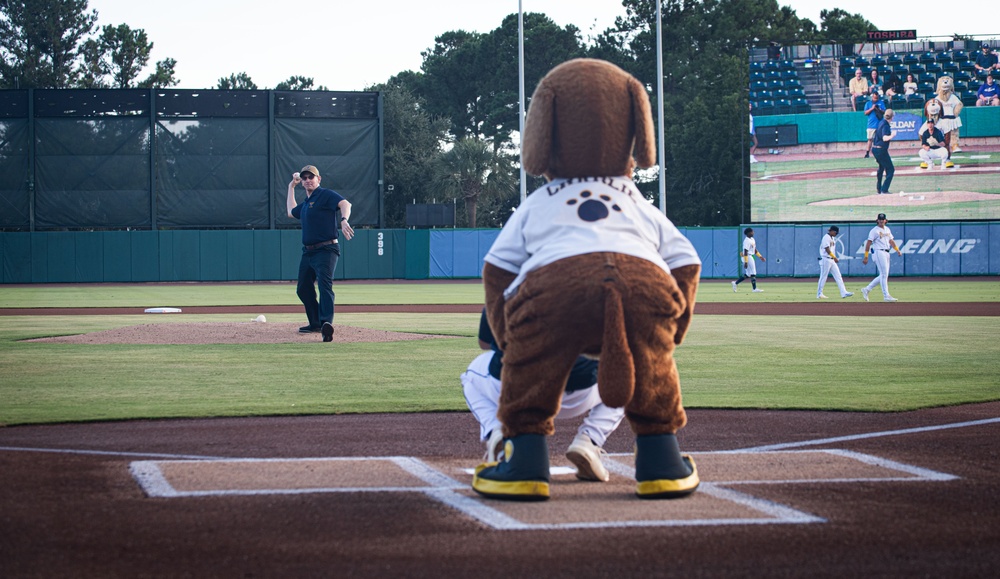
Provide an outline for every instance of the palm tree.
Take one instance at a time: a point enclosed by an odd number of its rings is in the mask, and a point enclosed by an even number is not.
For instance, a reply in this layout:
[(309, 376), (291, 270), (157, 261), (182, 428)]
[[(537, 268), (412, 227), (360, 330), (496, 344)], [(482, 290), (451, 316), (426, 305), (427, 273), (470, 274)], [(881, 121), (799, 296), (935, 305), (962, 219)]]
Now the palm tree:
[(469, 227), (476, 227), (476, 215), (477, 203), (480, 199), (507, 195), (515, 190), (516, 181), (511, 160), (508, 156), (493, 150), (491, 143), (477, 138), (467, 137), (456, 141), (453, 147), (439, 156), (435, 168), (435, 186), (448, 198), (463, 198), (467, 212)]

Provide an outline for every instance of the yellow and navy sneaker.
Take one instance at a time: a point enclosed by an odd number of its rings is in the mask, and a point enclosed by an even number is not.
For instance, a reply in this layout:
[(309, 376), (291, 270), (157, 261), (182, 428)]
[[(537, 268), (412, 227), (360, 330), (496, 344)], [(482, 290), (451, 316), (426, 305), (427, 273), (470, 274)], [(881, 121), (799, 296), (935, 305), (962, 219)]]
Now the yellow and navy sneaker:
[(476, 468), (473, 480), (473, 490), (486, 497), (506, 500), (529, 501), (540, 501), (549, 499), (549, 486), (550, 476), (547, 443), (545, 436), (538, 434), (521, 434), (504, 440), (503, 456), (500, 461), (483, 463)]
[(671, 434), (640, 436), (636, 438), (635, 457), (636, 478), (637, 484), (636, 495), (644, 499), (667, 499), (684, 497), (694, 492), (700, 483), (696, 465), (690, 456), (681, 454), (675, 435)]

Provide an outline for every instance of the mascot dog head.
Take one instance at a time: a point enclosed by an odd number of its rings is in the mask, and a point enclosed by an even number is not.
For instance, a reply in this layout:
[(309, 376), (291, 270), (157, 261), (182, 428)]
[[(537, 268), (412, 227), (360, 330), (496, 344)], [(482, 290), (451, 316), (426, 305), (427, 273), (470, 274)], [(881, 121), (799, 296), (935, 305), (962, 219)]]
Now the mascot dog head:
[(561, 64), (553, 69), (541, 80), (532, 97), (525, 126), (522, 149), (525, 170), (532, 175), (543, 175), (549, 179), (600, 176), (631, 176), (636, 165), (645, 169), (655, 163), (655, 140), (650, 104), (645, 88), (637, 79), (609, 62), (591, 59), (574, 59)]
[(948, 76), (943, 76), (937, 79), (937, 96), (943, 101), (947, 101), (949, 96), (954, 92), (954, 81), (952, 77)]
[(932, 98), (925, 103), (924, 108), (924, 115), (926, 119), (935, 121), (935, 123), (940, 120), (942, 112), (942, 106), (940, 101), (936, 98)]

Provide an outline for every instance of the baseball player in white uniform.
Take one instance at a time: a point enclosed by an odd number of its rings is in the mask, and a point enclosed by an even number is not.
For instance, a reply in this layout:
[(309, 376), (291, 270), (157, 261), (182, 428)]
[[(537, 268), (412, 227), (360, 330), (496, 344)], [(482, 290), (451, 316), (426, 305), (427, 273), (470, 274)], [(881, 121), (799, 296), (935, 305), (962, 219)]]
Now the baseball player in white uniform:
[(863, 264), (867, 264), (870, 251), (874, 252), (874, 260), (879, 275), (870, 282), (866, 287), (861, 290), (864, 300), (869, 302), (869, 294), (876, 285), (880, 285), (883, 293), (884, 301), (889, 302), (899, 301), (890, 295), (888, 287), (888, 282), (890, 262), (890, 250), (895, 250), (901, 257), (901, 253), (892, 235), (891, 231), (886, 224), (886, 217), (885, 213), (878, 213), (877, 218), (877, 224), (870, 232), (865, 245)]
[(839, 261), (836, 252), (836, 239), (839, 229), (837, 226), (831, 226), (828, 231), (823, 237), (819, 249), (820, 274), (817, 291), (817, 299), (827, 299), (823, 292), (828, 276), (832, 274), (840, 292), (841, 298), (845, 298), (855, 295), (847, 291), (838, 265)]
[[(556, 420), (568, 419), (584, 416), (577, 435), (567, 450), (566, 456), (577, 468), (577, 477), (582, 480), (608, 481), (610, 476), (600, 459), (606, 440), (624, 419), (624, 408), (612, 408), (603, 404), (596, 385), (597, 361), (580, 356), (571, 371)], [(496, 345), (487, 321), (484, 310), (480, 325), (479, 342), (481, 348), (492, 350), (478, 355), (460, 376), (467, 405), (479, 423), (481, 440), (487, 443), (485, 462), (496, 462), (503, 454), (502, 424), (497, 415), (501, 390), (500, 374), (502, 365), (502, 352), (496, 351)]]
[(767, 260), (757, 251), (756, 242), (754, 238), (754, 231), (751, 227), (744, 230), (745, 237), (743, 243), (741, 257), (743, 264), (744, 271), (738, 280), (731, 282), (734, 293), (737, 292), (737, 285), (749, 277), (751, 281), (753, 293), (760, 293), (764, 291), (756, 287), (756, 275), (755, 256), (760, 258), (763, 263)]

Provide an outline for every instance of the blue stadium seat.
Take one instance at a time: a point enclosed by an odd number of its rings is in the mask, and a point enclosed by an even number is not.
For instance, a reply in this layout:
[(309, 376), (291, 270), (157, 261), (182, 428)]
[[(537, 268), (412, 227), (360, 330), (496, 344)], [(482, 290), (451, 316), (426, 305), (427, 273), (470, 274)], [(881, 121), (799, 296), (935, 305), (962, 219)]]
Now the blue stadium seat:
[(750, 78), (751, 82), (756, 81), (761, 81), (765, 80), (765, 76), (763, 72), (758, 71), (754, 71), (750, 73)]
[(807, 100), (803, 97), (799, 97), (792, 100), (793, 114), (805, 114), (811, 112), (811, 107)]
[(779, 61), (772, 60), (768, 60), (764, 65), (765, 71), (776, 71), (780, 70), (780, 65)]
[(961, 70), (953, 75), (954, 80), (959, 81), (959, 80), (968, 82), (974, 79), (973, 74), (965, 70)]
[(954, 89), (956, 93), (970, 90), (969, 89), (969, 83), (966, 81), (957, 81), (957, 79), (954, 83)]
[(936, 54), (936, 61), (939, 63), (950, 62), (954, 61), (951, 52), (943, 51)]
[(909, 67), (909, 72), (915, 75), (915, 77), (926, 72), (927, 71), (925, 66), (921, 64), (910, 64)]
[(965, 91), (959, 95), (962, 101), (963, 105), (968, 106), (973, 106), (977, 104), (978, 98), (977, 92), (971, 91)]
[(768, 90), (780, 90), (784, 89), (784, 81), (780, 80), (771, 80), (767, 82)]
[(857, 69), (857, 67), (866, 67), (870, 65), (870, 61), (865, 57), (861, 56), (857, 56), (854, 60), (854, 65)]
[(781, 72), (781, 76), (783, 80), (789, 80), (793, 79), (798, 78), (798, 72), (793, 69), (786, 69)]
[(907, 100), (905, 96), (901, 95), (894, 95), (891, 100), (888, 106), (894, 109), (902, 109), (906, 108)]
[(901, 78), (905, 80), (906, 75), (910, 72), (908, 66), (900, 64), (892, 65), (892, 72)]
[(936, 54), (933, 52), (923, 52), (919, 57), (919, 62), (924, 64), (936, 62)]
[(952, 62), (947, 62), (942, 64), (942, 69), (945, 74), (949, 74), (953, 75), (959, 71), (959, 64)]
[(927, 73), (938, 75), (943, 75), (943, 68), (941, 64), (937, 63), (930, 63), (926, 65), (926, 69)]
[(793, 114), (794, 110), (790, 99), (779, 99), (775, 101), (775, 110), (776, 114)]
[(767, 90), (767, 83), (763, 81), (751, 81), (750, 86), (750, 90), (757, 91)]
[(966, 51), (960, 49), (952, 51), (952, 58), (953, 62), (959, 63), (968, 62), (970, 58)]
[(921, 73), (917, 79), (917, 83), (927, 83), (936, 84), (937, 80), (936, 75), (929, 73)]
[(762, 72), (764, 71), (764, 67), (762, 63), (758, 62), (752, 62), (750, 65), (750, 69), (751, 73), (756, 72)]
[(772, 92), (773, 99), (779, 101), (785, 99), (789, 99), (790, 96), (787, 90), (782, 89), (780, 90), (776, 90)]
[(797, 88), (802, 88), (802, 82), (797, 78), (785, 80), (784, 84), (785, 88), (791, 90)]
[(915, 54), (909, 53), (903, 56), (903, 63), (909, 65), (919, 64), (919, 57)]
[(897, 53), (892, 53), (887, 57), (886, 62), (889, 66), (903, 65), (903, 59), (901, 55)]
[(886, 65), (887, 63), (886, 59), (880, 55), (874, 55), (870, 60), (870, 64), (873, 66), (879, 66)]
[(763, 100), (758, 102), (756, 109), (759, 115), (762, 116), (771, 115), (775, 114), (775, 105), (774, 101), (770, 100)]
[(805, 90), (801, 87), (795, 87), (791, 88), (787, 91), (790, 97), (795, 98), (805, 98)]
[(765, 73), (765, 77), (767, 81), (777, 80), (781, 80), (781, 74), (777, 69), (771, 70), (770, 69)]

